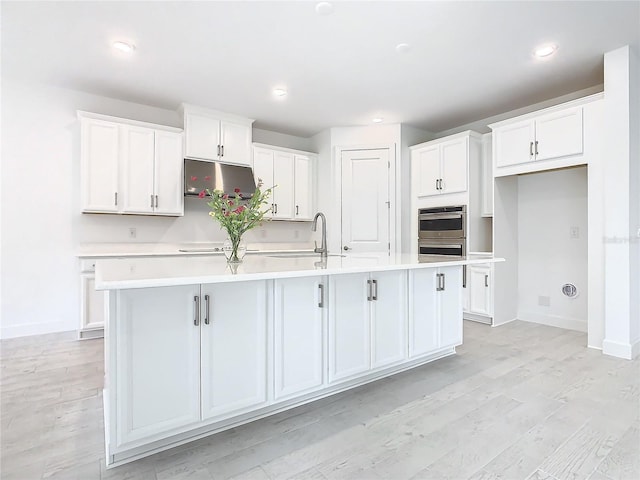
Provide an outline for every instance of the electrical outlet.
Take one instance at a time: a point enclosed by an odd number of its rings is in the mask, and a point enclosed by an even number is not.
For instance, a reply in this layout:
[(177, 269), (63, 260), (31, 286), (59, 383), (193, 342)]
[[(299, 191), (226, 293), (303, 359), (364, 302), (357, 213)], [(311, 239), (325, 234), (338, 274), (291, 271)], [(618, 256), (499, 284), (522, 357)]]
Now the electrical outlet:
[(135, 239), (137, 234), (136, 228), (134, 227), (130, 227), (129, 230), (129, 238), (131, 239)]
[(580, 228), (576, 226), (572, 226), (571, 228), (570, 226), (570, 238), (574, 239), (578, 239), (580, 235), (579, 229)]
[(539, 296), (538, 299), (538, 305), (540, 306), (544, 306), (549, 307), (550, 305), (550, 297), (548, 296)]

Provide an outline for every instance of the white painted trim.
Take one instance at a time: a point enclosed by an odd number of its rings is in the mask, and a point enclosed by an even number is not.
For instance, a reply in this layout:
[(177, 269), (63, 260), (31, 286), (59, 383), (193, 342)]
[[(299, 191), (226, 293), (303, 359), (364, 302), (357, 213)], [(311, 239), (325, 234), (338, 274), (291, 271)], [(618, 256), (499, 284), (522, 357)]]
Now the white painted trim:
[(440, 143), (445, 141), (454, 140), (459, 138), (463, 138), (467, 137), (472, 138), (476, 138), (482, 142), (483, 134), (477, 132), (472, 130), (467, 130), (458, 133), (442, 137), (438, 137), (429, 141), (414, 145), (409, 147), (409, 151), (417, 150)]
[(630, 360), (636, 358), (640, 353), (640, 338), (631, 344), (626, 344), (606, 339), (603, 341), (602, 354)]
[(257, 142), (253, 142), (252, 145), (254, 147), (269, 149), (301, 155), (312, 156), (317, 157), (318, 153), (289, 148), (266, 144)]
[(493, 319), (492, 327), (496, 327), (500, 326), (519, 320), (518, 318), (513, 318), (505, 321), (501, 323), (496, 323), (495, 316)]
[(135, 120), (95, 113), (77, 110), (77, 119), (92, 119), (135, 126), (176, 133), (182, 133), (183, 129), (179, 128)]
[(536, 312), (518, 311), (518, 319), (524, 321), (555, 327), (572, 330), (583, 332), (587, 333), (587, 321), (579, 319), (554, 315), (549, 315), (541, 314)]
[(68, 322), (62, 321), (57, 321), (55, 322), (45, 322), (28, 324), (10, 325), (3, 325), (0, 329), (0, 339), (6, 339), (27, 336), (72, 331), (76, 332), (75, 328), (70, 330)]

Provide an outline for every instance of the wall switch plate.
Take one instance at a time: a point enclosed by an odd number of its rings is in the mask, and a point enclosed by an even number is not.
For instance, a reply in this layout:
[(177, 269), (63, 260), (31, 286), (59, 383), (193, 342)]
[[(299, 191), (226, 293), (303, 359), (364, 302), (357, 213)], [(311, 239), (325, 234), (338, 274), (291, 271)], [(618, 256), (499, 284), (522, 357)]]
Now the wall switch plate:
[(575, 226), (571, 226), (573, 227), (570, 227), (570, 238), (575, 239), (579, 238), (580, 235), (579, 230), (580, 230), (579, 227)]
[(539, 296), (538, 299), (538, 305), (540, 306), (544, 306), (549, 307), (550, 305), (550, 297), (548, 296)]
[(134, 227), (130, 227), (129, 230), (129, 238), (131, 239), (135, 239), (137, 234), (136, 228)]

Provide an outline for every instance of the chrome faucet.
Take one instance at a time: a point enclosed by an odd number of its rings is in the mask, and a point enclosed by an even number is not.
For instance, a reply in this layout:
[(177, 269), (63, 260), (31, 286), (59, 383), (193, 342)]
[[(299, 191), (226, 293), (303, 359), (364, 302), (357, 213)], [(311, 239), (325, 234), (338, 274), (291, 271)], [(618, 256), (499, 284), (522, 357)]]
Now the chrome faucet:
[(326, 257), (328, 254), (326, 240), (326, 216), (321, 212), (317, 212), (313, 220), (312, 231), (316, 232), (317, 228), (317, 221), (319, 217), (322, 219), (322, 234), (321, 245), (319, 249), (317, 245), (317, 240), (315, 243), (314, 253), (320, 253), (321, 257)]

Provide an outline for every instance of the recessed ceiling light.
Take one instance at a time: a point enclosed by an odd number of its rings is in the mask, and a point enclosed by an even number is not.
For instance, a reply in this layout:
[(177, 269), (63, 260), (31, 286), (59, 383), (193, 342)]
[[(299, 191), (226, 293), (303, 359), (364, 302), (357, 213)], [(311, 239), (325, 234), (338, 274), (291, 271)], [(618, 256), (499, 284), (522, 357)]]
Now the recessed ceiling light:
[(398, 53), (402, 54), (407, 53), (411, 50), (411, 46), (409, 44), (405, 43), (399, 43), (395, 48), (397, 52)]
[(553, 54), (557, 51), (557, 46), (553, 44), (548, 44), (539, 47), (535, 49), (534, 54), (536, 57), (540, 58), (544, 58), (549, 56)]
[(375, 117), (377, 118), (373, 118), (372, 121), (374, 123), (382, 123), (384, 119), (380, 117)]
[(329, 15), (334, 12), (333, 11), (333, 5), (329, 2), (324, 1), (317, 3), (315, 7), (316, 12), (320, 15)]
[(121, 41), (117, 41), (113, 43), (113, 47), (116, 49), (126, 53), (132, 53), (135, 49), (135, 45)]
[(285, 89), (281, 88), (275, 88), (273, 91), (274, 96), (283, 97), (287, 95), (287, 91)]

